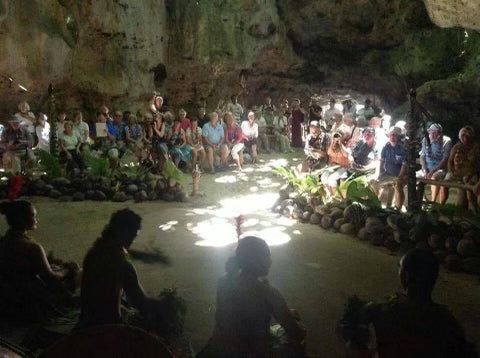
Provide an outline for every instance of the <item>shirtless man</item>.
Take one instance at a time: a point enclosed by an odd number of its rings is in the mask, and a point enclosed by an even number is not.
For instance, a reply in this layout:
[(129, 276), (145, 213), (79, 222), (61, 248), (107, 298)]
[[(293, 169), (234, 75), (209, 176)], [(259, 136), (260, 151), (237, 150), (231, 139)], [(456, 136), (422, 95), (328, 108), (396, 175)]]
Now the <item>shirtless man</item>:
[(120, 309), (121, 297), (124, 292), (130, 303), (142, 313), (149, 312), (154, 305), (160, 301), (146, 296), (138, 280), (135, 268), (128, 258), (128, 249), (136, 237), (141, 225), (141, 217), (128, 209), (123, 209), (112, 214), (109, 224), (105, 227), (100, 238), (96, 240), (93, 246), (88, 252), (83, 265), (83, 273), (81, 289), (81, 314), (77, 327), (85, 327), (106, 324), (122, 323)]

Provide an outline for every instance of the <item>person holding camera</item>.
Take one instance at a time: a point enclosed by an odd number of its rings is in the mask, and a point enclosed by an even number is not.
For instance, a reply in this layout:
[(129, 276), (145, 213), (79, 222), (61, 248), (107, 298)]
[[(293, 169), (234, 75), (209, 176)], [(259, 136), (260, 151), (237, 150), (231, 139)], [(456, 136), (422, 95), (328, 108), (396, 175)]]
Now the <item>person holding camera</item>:
[(9, 124), (7, 129), (3, 131), (0, 143), (3, 150), (3, 165), (6, 170), (15, 174), (21, 172), (22, 166), (21, 164), (23, 160), (35, 161), (35, 157), (32, 150), (33, 140), (32, 136), (27, 127), (21, 125), (21, 120), (17, 117), (14, 116), (9, 119)]

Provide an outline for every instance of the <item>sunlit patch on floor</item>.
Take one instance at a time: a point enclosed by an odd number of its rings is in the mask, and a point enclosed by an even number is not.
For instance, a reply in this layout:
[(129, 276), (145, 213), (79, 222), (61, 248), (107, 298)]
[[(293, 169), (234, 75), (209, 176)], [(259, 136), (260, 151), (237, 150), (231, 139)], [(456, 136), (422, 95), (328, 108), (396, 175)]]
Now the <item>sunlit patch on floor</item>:
[(293, 233), (295, 235), (301, 235), (301, 232), (298, 230), (294, 230)]
[(237, 177), (234, 175), (227, 175), (216, 178), (215, 181), (217, 183), (224, 183), (222, 184), (229, 183), (236, 183), (237, 181)]
[(269, 245), (279, 245), (284, 244), (290, 241), (290, 236), (285, 232), (287, 227), (292, 225), (296, 221), (280, 217), (276, 214), (270, 212), (270, 209), (278, 198), (278, 194), (274, 193), (264, 193), (260, 194), (251, 194), (223, 199), (218, 202), (218, 206), (206, 209), (192, 209), (191, 212), (198, 215), (207, 215), (206, 219), (195, 224), (191, 225), (187, 225), (187, 229), (199, 237), (199, 240), (195, 242), (195, 246), (210, 247), (223, 247), (236, 242), (237, 238), (236, 227), (235, 229), (234, 218), (240, 215), (244, 215), (246, 219), (242, 227), (247, 230), (243, 235), (254, 234), (266, 240)]
[(166, 223), (159, 226), (159, 230), (160, 229), (163, 231), (174, 231), (175, 229), (175, 227), (174, 226), (178, 224), (178, 221), (170, 221)]

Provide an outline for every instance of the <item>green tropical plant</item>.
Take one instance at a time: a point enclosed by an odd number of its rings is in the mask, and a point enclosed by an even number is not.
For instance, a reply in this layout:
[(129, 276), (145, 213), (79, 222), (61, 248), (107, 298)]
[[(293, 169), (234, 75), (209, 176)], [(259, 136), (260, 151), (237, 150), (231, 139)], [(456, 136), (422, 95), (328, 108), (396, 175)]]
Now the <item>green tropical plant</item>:
[(171, 160), (167, 160), (163, 171), (162, 174), (165, 179), (165, 180), (169, 180), (171, 178), (175, 179), (178, 183), (182, 178), (182, 173)]
[(59, 161), (57, 157), (54, 156), (48, 152), (44, 150), (39, 150), (38, 153), (39, 159), (39, 163), (41, 167), (49, 176), (54, 177), (58, 177), (62, 176), (62, 168)]
[[(367, 176), (361, 176), (357, 177), (349, 176), (341, 185), (337, 187), (337, 195), (344, 199), (354, 202), (354, 201), (362, 203), (368, 207), (375, 208), (381, 208), (381, 202), (374, 191), (371, 187), (367, 180)], [(343, 193), (346, 193), (344, 198)]]
[(318, 195), (324, 198), (328, 196), (328, 193), (325, 189), (324, 185), (320, 181), (320, 173), (314, 175), (312, 174), (308, 175), (304, 177), (299, 177), (290, 169), (286, 167), (278, 167), (273, 170), (285, 179), (286, 179), (289, 184), (292, 184), (295, 189), (299, 194), (303, 194)]
[(89, 169), (90, 173), (95, 176), (107, 176), (109, 173), (109, 162), (107, 158), (103, 157), (96, 157), (90, 154), (86, 154), (84, 158), (86, 164)]

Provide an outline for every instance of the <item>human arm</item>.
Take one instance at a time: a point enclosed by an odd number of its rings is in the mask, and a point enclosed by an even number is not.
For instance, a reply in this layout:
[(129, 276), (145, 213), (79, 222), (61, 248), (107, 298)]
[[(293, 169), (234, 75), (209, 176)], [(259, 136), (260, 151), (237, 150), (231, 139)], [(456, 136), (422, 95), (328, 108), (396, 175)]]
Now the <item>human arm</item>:
[(139, 283), (135, 268), (131, 262), (127, 261), (124, 265), (122, 274), (123, 280), (123, 288), (129, 302), (142, 313), (148, 312), (154, 304), (160, 302), (157, 300), (146, 296), (142, 286)]
[(456, 146), (454, 146), (451, 151), (449, 156), (447, 164), (448, 172), (453, 173), (454, 173), (454, 158), (458, 147)]
[(289, 308), (285, 300), (278, 290), (270, 286), (268, 294), (267, 299), (272, 310), (272, 314), (275, 319), (285, 330), (289, 339), (290, 343), (301, 345), (305, 338), (306, 334), (306, 330), (294, 316), (292, 312)]
[(80, 137), (76, 136), (77, 140), (76, 148), (75, 149), (77, 153), (80, 153), (80, 148), (82, 144), (82, 141)]
[[(233, 145), (235, 145), (241, 143), (243, 139), (243, 132), (241, 128), (239, 127), (237, 127), (236, 139), (233, 143)], [(228, 139), (227, 137), (224, 138)]]
[(62, 280), (66, 277), (53, 271), (46, 254), (43, 248), (40, 244), (34, 242), (30, 242), (28, 249), (28, 254), (35, 270), (39, 276), (45, 283), (45, 284), (55, 292), (59, 293), (64, 300), (68, 301), (71, 299), (71, 295), (63, 285)]

